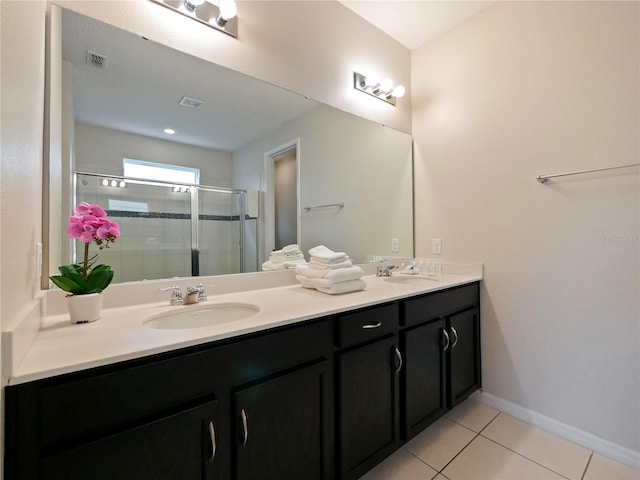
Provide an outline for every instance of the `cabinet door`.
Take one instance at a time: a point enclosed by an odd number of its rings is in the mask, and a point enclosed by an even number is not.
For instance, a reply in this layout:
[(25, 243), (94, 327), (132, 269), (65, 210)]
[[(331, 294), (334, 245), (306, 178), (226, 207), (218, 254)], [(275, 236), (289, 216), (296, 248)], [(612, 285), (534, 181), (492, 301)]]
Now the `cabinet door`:
[(332, 478), (333, 458), (331, 446), (333, 432), (332, 425), (333, 414), (332, 401), (332, 376), (329, 362), (325, 361), (236, 391), (234, 395), (234, 414), (235, 442), (233, 478), (240, 480), (282, 480), (286, 479), (325, 480)]
[(445, 338), (446, 332), (446, 325), (444, 320), (438, 320), (404, 332), (403, 339), (405, 367), (402, 376), (402, 390), (405, 394), (404, 400), (403, 419), (404, 439), (409, 440), (446, 412), (446, 378), (444, 349), (448, 346), (448, 342)]
[(478, 309), (471, 309), (449, 317), (451, 343), (449, 365), (451, 386), (448, 401), (449, 407), (453, 407), (465, 399), (474, 391), (481, 387), (480, 342), (480, 322)]
[(42, 480), (118, 480), (212, 480), (217, 478), (218, 463), (215, 453), (215, 427), (217, 420), (217, 406), (215, 401), (201, 406), (155, 421), (44, 459), (42, 463)]
[(339, 386), (338, 397), (340, 430), (339, 435), (340, 472), (343, 479), (357, 478), (387, 456), (397, 448), (399, 440), (399, 388), (398, 373), (402, 364), (396, 335), (339, 355)]

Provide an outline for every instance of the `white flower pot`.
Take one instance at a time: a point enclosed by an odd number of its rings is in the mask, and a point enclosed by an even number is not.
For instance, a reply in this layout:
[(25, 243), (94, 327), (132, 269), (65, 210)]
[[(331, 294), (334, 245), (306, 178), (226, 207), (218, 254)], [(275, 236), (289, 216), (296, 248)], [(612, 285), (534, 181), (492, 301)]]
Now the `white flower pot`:
[(91, 293), (93, 294), (77, 295), (70, 295), (66, 296), (71, 323), (75, 324), (92, 322), (98, 320), (100, 317), (103, 299), (103, 293)]

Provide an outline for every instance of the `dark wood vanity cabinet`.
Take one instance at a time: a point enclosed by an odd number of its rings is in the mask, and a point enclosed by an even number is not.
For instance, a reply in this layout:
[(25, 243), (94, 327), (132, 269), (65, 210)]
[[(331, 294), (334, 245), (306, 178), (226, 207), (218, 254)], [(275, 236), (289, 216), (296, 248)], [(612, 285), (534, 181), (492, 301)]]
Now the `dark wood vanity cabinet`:
[(403, 302), (403, 323), (405, 327), (401, 334), (405, 365), (402, 375), (402, 384), (405, 395), (403, 401), (403, 438), (409, 440), (453, 407), (465, 399), (481, 386), (479, 295), (479, 285), (475, 283), (426, 295)]
[(5, 480), (209, 480), (356, 479), (481, 386), (479, 284), (474, 283), (239, 337), (5, 388)]
[(325, 480), (333, 478), (333, 431), (332, 324), (329, 318), (216, 343), (6, 388), (5, 480), (115, 480), (178, 480), (315, 478)]

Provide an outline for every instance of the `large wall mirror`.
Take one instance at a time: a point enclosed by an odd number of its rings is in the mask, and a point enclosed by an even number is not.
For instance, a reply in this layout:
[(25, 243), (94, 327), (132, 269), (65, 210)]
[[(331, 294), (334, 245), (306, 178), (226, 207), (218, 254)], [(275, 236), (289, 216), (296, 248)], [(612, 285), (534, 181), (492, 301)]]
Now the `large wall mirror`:
[[(346, 251), (358, 264), (396, 256), (413, 256), (412, 146), (410, 136), (239, 73), (230, 70), (54, 5), (52, 11), (50, 49), (49, 155), (47, 220), (44, 227), (49, 239), (46, 254), (50, 272), (73, 259), (74, 247), (65, 236), (67, 218), (75, 202), (99, 203), (120, 226), (122, 237), (108, 250), (100, 251), (101, 261), (112, 265), (118, 282), (195, 275), (208, 275), (260, 271), (272, 250), (297, 242), (305, 254), (313, 246), (323, 244), (337, 251)], [(197, 181), (146, 181), (125, 175), (124, 162), (197, 171)]]

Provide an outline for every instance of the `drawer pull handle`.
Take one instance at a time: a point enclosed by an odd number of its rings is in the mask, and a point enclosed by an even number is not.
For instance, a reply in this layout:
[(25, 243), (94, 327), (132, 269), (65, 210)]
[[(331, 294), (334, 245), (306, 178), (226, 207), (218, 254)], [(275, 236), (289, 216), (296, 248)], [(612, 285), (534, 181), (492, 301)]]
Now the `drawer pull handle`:
[(399, 372), (400, 372), (403, 365), (403, 362), (401, 353), (397, 347), (395, 347), (395, 353), (396, 357), (398, 360), (398, 366), (395, 371), (396, 376)]
[(208, 458), (207, 463), (212, 463), (215, 457), (216, 453), (216, 440), (215, 431), (214, 427), (213, 422), (209, 422), (208, 428), (209, 432), (210, 439), (211, 445), (211, 456)]
[(242, 429), (243, 428), (242, 444), (244, 447), (247, 443), (248, 439), (248, 428), (247, 417), (244, 409), (241, 410)]
[(449, 336), (446, 330), (443, 328), (441, 331), (444, 337), (445, 342), (442, 350), (444, 352), (448, 349), (450, 345), (450, 341)]
[(451, 329), (452, 333), (454, 336), (453, 342), (451, 346), (452, 350), (457, 345), (458, 341), (458, 336), (457, 332), (453, 326), (451, 326)]
[(373, 329), (378, 328), (383, 325), (381, 321), (379, 321), (375, 323), (370, 323), (362, 325), (362, 328), (365, 329)]

